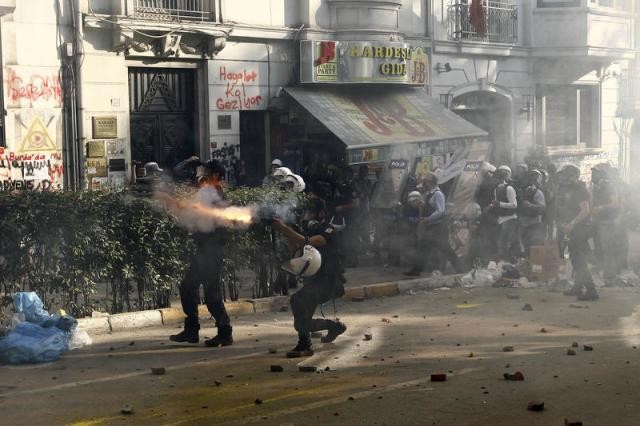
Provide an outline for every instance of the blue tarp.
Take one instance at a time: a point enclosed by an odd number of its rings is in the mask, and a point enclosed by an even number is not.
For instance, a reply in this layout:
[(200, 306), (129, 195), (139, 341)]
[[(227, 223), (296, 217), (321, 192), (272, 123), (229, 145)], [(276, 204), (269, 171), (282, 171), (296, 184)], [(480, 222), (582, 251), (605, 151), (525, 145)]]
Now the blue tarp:
[(15, 312), (24, 314), (25, 322), (20, 323), (6, 336), (0, 340), (0, 362), (10, 364), (20, 364), (56, 361), (63, 353), (69, 349), (69, 335), (77, 327), (77, 322), (73, 317), (66, 315), (51, 315), (45, 310), (42, 302), (35, 292), (17, 292), (13, 298)]

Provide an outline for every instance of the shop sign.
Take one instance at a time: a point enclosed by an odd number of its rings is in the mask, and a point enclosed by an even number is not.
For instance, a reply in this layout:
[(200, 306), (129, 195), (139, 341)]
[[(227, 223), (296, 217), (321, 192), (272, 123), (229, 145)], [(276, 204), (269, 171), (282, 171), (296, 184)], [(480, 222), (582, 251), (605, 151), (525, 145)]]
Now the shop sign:
[(106, 117), (92, 117), (92, 134), (94, 139), (113, 139), (117, 138), (117, 117), (113, 116)]
[(301, 83), (395, 83), (409, 85), (424, 86), (428, 81), (428, 55), (426, 49), (422, 47), (415, 47), (403, 42), (320, 41), (301, 40)]

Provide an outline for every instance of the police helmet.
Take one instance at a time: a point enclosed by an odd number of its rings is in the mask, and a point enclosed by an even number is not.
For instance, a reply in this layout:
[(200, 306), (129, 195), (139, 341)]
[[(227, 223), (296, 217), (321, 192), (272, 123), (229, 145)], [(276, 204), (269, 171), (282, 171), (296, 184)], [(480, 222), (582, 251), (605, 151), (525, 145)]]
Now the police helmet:
[(287, 176), (291, 176), (294, 174), (293, 173), (289, 168), (285, 167), (279, 167), (273, 172), (273, 176), (276, 181), (276, 182), (283, 181)]
[(290, 175), (286, 177), (285, 176), (283, 183), (287, 184), (293, 191), (294, 192), (299, 194), (299, 193), (303, 192), (306, 186), (301, 176), (295, 175)]
[(576, 177), (579, 177), (581, 173), (579, 168), (577, 165), (570, 163), (563, 165), (558, 172), (559, 173), (566, 174), (570, 176), (572, 175)]
[(305, 245), (301, 255), (290, 260), (281, 265), (282, 269), (297, 276), (304, 277), (310, 277), (317, 273), (321, 266), (322, 261), (322, 257), (319, 251), (311, 245)]

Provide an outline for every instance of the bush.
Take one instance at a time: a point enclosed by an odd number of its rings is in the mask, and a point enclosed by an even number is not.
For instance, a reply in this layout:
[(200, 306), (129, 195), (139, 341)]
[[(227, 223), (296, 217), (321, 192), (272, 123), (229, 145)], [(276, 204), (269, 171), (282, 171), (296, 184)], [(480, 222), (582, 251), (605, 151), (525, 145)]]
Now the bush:
[[(185, 268), (185, 259), (192, 247), (188, 234), (176, 225), (172, 219), (163, 213), (154, 210), (149, 202), (128, 192), (25, 192), (13, 194), (0, 193), (0, 273), (0, 283), (4, 295), (3, 302), (7, 306), (14, 291), (36, 291), (47, 307), (60, 306), (76, 317), (87, 315), (96, 307), (95, 295), (98, 283), (108, 283), (112, 301), (109, 310), (113, 313), (138, 309), (168, 307), (172, 284), (179, 282)], [(131, 300), (130, 293), (135, 293), (135, 298)]]
[[(48, 308), (60, 306), (76, 317), (88, 316), (95, 308), (103, 308), (112, 313), (169, 307), (173, 286), (180, 283), (194, 245), (187, 231), (182, 228), (167, 214), (154, 208), (147, 197), (128, 191), (100, 191), (96, 192), (40, 192), (0, 193), (0, 282), (3, 306), (11, 305), (11, 294), (17, 291), (36, 291)], [(238, 296), (237, 270), (249, 268), (253, 270), (266, 251), (272, 254), (271, 232), (267, 225), (259, 222), (244, 231), (232, 231), (225, 253), (225, 268), (222, 279), (230, 298), (236, 300)], [(276, 215), (293, 220), (298, 206), (305, 198), (270, 187), (247, 188), (239, 187), (227, 189), (227, 195), (234, 205), (257, 205), (265, 217)], [(110, 306), (98, 306), (96, 295), (99, 283), (107, 283)], [(178, 187), (175, 192), (186, 196), (193, 189)], [(271, 295), (261, 291), (260, 296)]]

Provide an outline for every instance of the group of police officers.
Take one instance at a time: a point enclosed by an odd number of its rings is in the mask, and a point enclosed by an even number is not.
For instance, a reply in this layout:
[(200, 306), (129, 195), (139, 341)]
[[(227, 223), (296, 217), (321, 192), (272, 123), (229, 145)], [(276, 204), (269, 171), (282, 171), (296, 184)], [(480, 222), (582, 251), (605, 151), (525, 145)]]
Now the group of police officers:
[[(592, 169), (591, 191), (580, 179), (580, 169), (570, 163), (556, 172), (552, 166), (545, 168), (520, 165), (515, 177), (508, 166), (495, 167), (484, 162), (482, 180), (476, 192), (477, 213), (471, 239), (471, 258), (511, 261), (526, 254), (530, 247), (543, 245), (546, 240), (557, 240), (562, 254), (568, 247), (575, 285), (564, 294), (577, 296), (579, 300), (597, 301), (598, 295), (589, 267), (595, 253), (596, 263), (601, 267), (605, 283), (611, 283), (625, 266), (627, 245), (620, 186), (611, 167), (600, 165)], [(344, 294), (344, 266), (357, 264), (358, 242), (369, 241), (368, 230), (361, 227), (369, 222), (369, 202), (373, 189), (366, 166), (361, 167), (355, 180), (350, 168), (341, 169), (329, 167), (306, 170), (306, 179), (294, 174), (277, 159), (272, 162), (271, 172), (264, 180), (264, 185), (276, 185), (287, 191), (300, 192), (306, 189), (313, 195), (307, 202), (300, 226), (277, 217), (270, 221), (271, 228), (285, 238), (290, 258), (309, 246), (320, 254), (321, 263), (314, 275), (306, 276), (301, 270), (298, 278), (304, 277), (304, 286), (292, 295), (290, 301), (299, 343), (286, 355), (291, 358), (313, 355), (311, 332), (327, 331), (321, 342), (330, 343), (347, 330), (345, 324), (336, 320), (313, 318), (318, 306)], [(227, 230), (219, 228), (212, 232), (194, 234), (196, 248), (180, 288), (182, 306), (186, 316), (183, 331), (169, 338), (175, 342), (199, 343), (198, 305), (200, 298), (199, 287), (203, 284), (205, 304), (216, 322), (218, 334), (204, 343), (208, 346), (220, 347), (233, 344), (232, 327), (222, 299), (221, 278), (224, 250), (228, 236)], [(436, 254), (449, 263), (459, 273), (466, 268), (451, 247), (445, 197), (435, 174), (427, 173), (414, 191), (410, 191), (405, 200), (417, 229), (409, 275), (419, 275), (426, 260)], [(204, 164), (194, 156), (175, 167), (174, 175), (190, 180), (196, 187), (212, 187), (219, 196), (211, 200), (212, 206), (227, 206), (221, 182), (225, 169), (215, 160)], [(180, 202), (167, 198), (168, 208), (180, 208)], [(590, 250), (590, 237), (594, 243), (595, 251)]]

